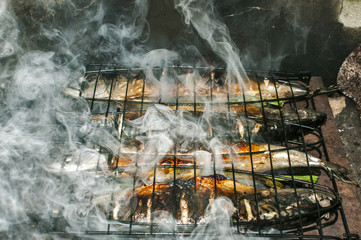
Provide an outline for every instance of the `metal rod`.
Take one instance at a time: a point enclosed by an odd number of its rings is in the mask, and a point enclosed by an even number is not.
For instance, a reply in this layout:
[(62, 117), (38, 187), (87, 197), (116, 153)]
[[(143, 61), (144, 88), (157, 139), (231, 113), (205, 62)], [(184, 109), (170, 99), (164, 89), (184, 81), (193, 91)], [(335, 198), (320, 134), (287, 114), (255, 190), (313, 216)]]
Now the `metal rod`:
[[(135, 167), (133, 179), (132, 197), (133, 199), (135, 196), (135, 186), (137, 178), (138, 163), (139, 159), (139, 154), (137, 154), (135, 159)], [(146, 81), (145, 77), (143, 80), (142, 93), (141, 106), (139, 114), (140, 116), (141, 117), (143, 113), (144, 94), (146, 82)], [(133, 215), (133, 211), (130, 216), (129, 233), (130, 234), (132, 233)], [(139, 152), (139, 144), (137, 147), (137, 153)], [(124, 117), (125, 113), (123, 111), (123, 120), (124, 122)], [(122, 123), (122, 128), (123, 128), (123, 122)], [(123, 132), (123, 129), (120, 131)]]
[[(304, 152), (305, 152), (306, 156), (308, 172), (311, 180), (312, 190), (313, 190), (316, 201), (316, 204), (318, 212), (318, 216), (317, 223), (319, 227), (318, 230), (321, 236), (323, 235), (323, 232), (321, 222), (321, 218), (319, 205), (319, 201), (316, 195), (316, 193), (314, 187), (314, 183), (310, 165), (309, 163), (309, 159), (306, 145), (305, 140), (305, 135), (303, 129), (304, 128), (300, 128), (301, 134), (301, 136), (300, 136), (302, 140)], [(294, 98), (292, 98), (291, 99), (292, 103), (293, 102), (295, 110), (297, 114), (297, 118), (298, 122), (300, 125), (301, 127), (301, 119), (299, 115), (297, 104)], [(291, 86), (291, 91), (292, 97), (295, 97), (293, 89)], [(289, 82), (291, 81), (289, 80), (288, 80)]]

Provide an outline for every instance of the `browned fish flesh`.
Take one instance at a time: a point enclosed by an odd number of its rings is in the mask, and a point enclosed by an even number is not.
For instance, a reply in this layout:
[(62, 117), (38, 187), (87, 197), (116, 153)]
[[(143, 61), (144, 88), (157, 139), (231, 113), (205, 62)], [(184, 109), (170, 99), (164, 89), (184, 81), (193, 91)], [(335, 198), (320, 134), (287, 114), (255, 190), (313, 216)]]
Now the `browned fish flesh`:
[(149, 185), (135, 188), (134, 190), (129, 190), (122, 199), (114, 203), (115, 207), (112, 210), (113, 219), (123, 222), (142, 223), (160, 223), (162, 219), (157, 214), (165, 212), (172, 216), (178, 224), (192, 224), (196, 223), (201, 224), (207, 222), (207, 218), (216, 216), (207, 216), (207, 208), (217, 198), (221, 197), (225, 197), (231, 200), (234, 206), (232, 218), (233, 223), (244, 223), (255, 222), (255, 227), (258, 220), (261, 227), (266, 228), (273, 227), (285, 229), (290, 229), (299, 227), (301, 218), (303, 226), (313, 223), (320, 217), (337, 207), (339, 203), (336, 196), (330, 192), (323, 190), (315, 190), (302, 188), (296, 190), (296, 194), (294, 189), (281, 189), (276, 192), (270, 189), (260, 190), (255, 191), (252, 187), (244, 185), (220, 175), (216, 175), (216, 179), (214, 176), (193, 178), (185, 180), (178, 180), (161, 184)]

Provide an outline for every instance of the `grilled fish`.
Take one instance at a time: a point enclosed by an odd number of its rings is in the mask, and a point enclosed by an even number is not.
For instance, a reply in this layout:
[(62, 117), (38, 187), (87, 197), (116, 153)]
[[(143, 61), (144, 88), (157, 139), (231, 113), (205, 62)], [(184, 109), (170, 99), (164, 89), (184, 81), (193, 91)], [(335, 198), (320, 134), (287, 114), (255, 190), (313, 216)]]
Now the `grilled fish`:
[[(205, 115), (211, 115), (211, 118), (208, 120), (213, 129), (223, 124), (223, 129), (236, 129), (239, 134), (235, 133), (231, 134), (231, 135), (243, 138), (248, 141), (248, 133), (247, 128), (250, 128), (251, 135), (250, 139), (254, 138), (257, 132), (258, 141), (260, 139), (272, 141), (280, 141), (285, 140), (285, 134), (287, 134), (288, 139), (292, 139), (298, 136), (302, 131), (304, 135), (311, 132), (325, 124), (327, 117), (325, 113), (310, 109), (300, 107), (296, 109), (294, 108), (280, 108), (263, 107), (253, 104), (247, 104), (246, 106), (242, 104), (231, 104), (228, 108), (224, 106), (214, 106), (210, 109), (205, 109), (204, 106), (197, 106), (196, 115), (200, 116)], [(182, 106), (182, 110), (188, 111), (191, 113), (195, 112), (193, 106)], [(175, 110), (175, 106), (169, 105), (171, 109)], [(211, 110), (211, 114), (206, 112)]]
[[(194, 171), (193, 166), (196, 165), (196, 168), (214, 169), (215, 168), (220, 170), (224, 169), (228, 170), (232, 169), (251, 172), (253, 167), (253, 172), (268, 172), (272, 170), (277, 170), (304, 167), (318, 168), (323, 169), (330, 175), (344, 182), (356, 184), (353, 180), (349, 178), (349, 171), (340, 165), (324, 161), (311, 155), (292, 149), (287, 150), (285, 147), (276, 145), (243, 143), (231, 143), (227, 146), (218, 148), (213, 153), (211, 148), (201, 152), (209, 153), (199, 156), (199, 151), (190, 150), (187, 152), (176, 152), (176, 156), (174, 153), (158, 153), (158, 156), (166, 156), (156, 163), (163, 167), (158, 168), (156, 174), (157, 181), (165, 181), (173, 179), (173, 167), (176, 166), (176, 171), (177, 178), (186, 178), (194, 175)], [(136, 161), (139, 167), (145, 167), (142, 173), (150, 178), (154, 177), (154, 171), (149, 163), (149, 159), (153, 159), (151, 154), (145, 154), (144, 150), (139, 150), (140, 155), (137, 156), (124, 154), (113, 158), (108, 167), (115, 169), (116, 167), (134, 166)], [(202, 169), (196, 169), (197, 175), (202, 174)], [(154, 159), (157, 156), (153, 155)]]
[(296, 97), (304, 97), (308, 95), (308, 90), (300, 85), (291, 84), (286, 82), (274, 81), (265, 78), (261, 80), (257, 80), (251, 78), (243, 84), (241, 84), (234, 80), (226, 80), (225, 74), (221, 72), (216, 72), (200, 73), (196, 71), (188, 71), (178, 74), (173, 71), (169, 70), (161, 73), (159, 80), (152, 76), (146, 78), (142, 71), (132, 74), (125, 74), (119, 73), (118, 75), (110, 74), (88, 74), (81, 90), (82, 96), (88, 99), (98, 99), (102, 100), (106, 99), (117, 100), (142, 100), (146, 102), (158, 102), (161, 97), (163, 102), (174, 103), (192, 103), (196, 100), (197, 103), (204, 103), (212, 101), (225, 102), (223, 101), (238, 102), (243, 102), (244, 98), (248, 101), (252, 101), (262, 99), (266, 100), (279, 98), (280, 99)]
[[(208, 135), (207, 139), (217, 137), (239, 141), (240, 139), (249, 142), (276, 142), (285, 141), (285, 135), (288, 140), (296, 138), (302, 134), (306, 134), (315, 130), (325, 123), (327, 117), (326, 114), (309, 109), (298, 108), (298, 114), (295, 109), (283, 109), (281, 110), (265, 108), (265, 113), (266, 119), (262, 118), (262, 113), (258, 113), (254, 111), (255, 115), (247, 118), (244, 114), (210, 112), (200, 113), (196, 114), (196, 118), (192, 112), (182, 111), (180, 118), (180, 112), (173, 113), (180, 125), (187, 122), (187, 121), (197, 125), (202, 132)], [(135, 119), (138, 124), (140, 119), (144, 117), (138, 112), (129, 112), (125, 113), (109, 113), (107, 117), (103, 114), (96, 114), (91, 117), (92, 121), (101, 122), (107, 127), (113, 127), (112, 131), (116, 131), (119, 138), (123, 132), (126, 134), (122, 137), (132, 138), (147, 133), (143, 130), (139, 130), (137, 125), (133, 123)], [(148, 112), (153, 108), (158, 109), (157, 104), (148, 108)], [(160, 121), (163, 117), (160, 112), (159, 117)], [(282, 112), (283, 122), (281, 119), (280, 110)], [(164, 108), (171, 109), (165, 106), (161, 106)], [(167, 121), (167, 119), (162, 120)]]
[[(156, 223), (160, 221), (158, 214), (167, 212), (175, 218), (176, 223), (182, 224), (207, 223), (207, 218), (214, 217), (206, 214), (206, 210), (213, 207), (211, 204), (216, 198), (225, 197), (232, 201), (234, 208), (230, 209), (233, 222), (239, 224), (259, 221), (262, 228), (271, 227), (279, 227), (283, 229), (291, 229), (299, 226), (299, 219), (301, 218), (303, 226), (315, 222), (315, 220), (328, 212), (338, 206), (336, 197), (332, 194), (323, 190), (301, 189), (297, 189), (297, 197), (295, 196), (294, 189), (282, 189), (277, 191), (277, 201), (275, 191), (270, 189), (256, 191), (252, 187), (243, 185), (235, 181), (226, 178), (220, 175), (216, 175), (216, 179), (214, 176), (192, 178), (185, 180), (178, 180), (166, 183), (138, 187), (133, 190), (129, 190), (121, 200), (116, 201), (112, 213), (113, 219), (124, 222), (143, 223)], [(276, 221), (282, 221), (281, 225)], [(257, 198), (258, 205), (254, 199)], [(319, 210), (319, 216), (316, 210)]]
[[(262, 113), (254, 111), (254, 115), (250, 117), (246, 117), (244, 114), (226, 113), (219, 113), (215, 112), (202, 114), (197, 114), (200, 116), (192, 120), (202, 128), (203, 132), (208, 134), (207, 138), (218, 137), (229, 139), (240, 140), (255, 142), (262, 142), (268, 140), (267, 142), (274, 142), (285, 141), (285, 136), (289, 139), (294, 139), (301, 135), (301, 133), (306, 134), (313, 131), (321, 126), (325, 123), (327, 116), (326, 114), (309, 109), (298, 108), (297, 113), (295, 109), (283, 109), (281, 110), (265, 108), (265, 112), (266, 120), (262, 117)], [(132, 117), (130, 113), (127, 113), (127, 117), (125, 119), (123, 128), (128, 137), (134, 137), (145, 133), (143, 132), (139, 132), (132, 120), (140, 113), (134, 113)], [(183, 112), (179, 122), (181, 125), (186, 115), (194, 115), (190, 112)], [(280, 110), (282, 112), (283, 122), (281, 119)]]

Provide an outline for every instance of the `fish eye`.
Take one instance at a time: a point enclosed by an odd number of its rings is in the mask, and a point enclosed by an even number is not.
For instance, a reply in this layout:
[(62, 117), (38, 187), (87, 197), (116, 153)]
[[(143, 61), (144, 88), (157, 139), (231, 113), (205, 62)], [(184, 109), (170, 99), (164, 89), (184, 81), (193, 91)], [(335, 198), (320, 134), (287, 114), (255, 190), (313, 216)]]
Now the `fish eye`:
[(173, 163), (174, 162), (170, 159), (164, 159), (161, 163), (161, 165), (169, 165)]

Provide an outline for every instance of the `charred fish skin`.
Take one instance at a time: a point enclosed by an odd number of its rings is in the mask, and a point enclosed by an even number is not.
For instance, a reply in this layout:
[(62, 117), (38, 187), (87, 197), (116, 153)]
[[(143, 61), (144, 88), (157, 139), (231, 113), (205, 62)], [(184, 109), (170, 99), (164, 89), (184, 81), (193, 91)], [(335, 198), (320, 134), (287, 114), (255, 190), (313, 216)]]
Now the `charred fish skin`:
[[(209, 153), (209, 163), (206, 159), (196, 159), (196, 175), (202, 174), (202, 169), (206, 167), (213, 171), (214, 154), (219, 156), (217, 162), (220, 166), (215, 168), (222, 170), (230, 170), (232, 169), (244, 171), (267, 172), (271, 171), (272, 169), (277, 170), (293, 168), (313, 168), (324, 169), (326, 173), (344, 182), (357, 185), (357, 183), (349, 177), (350, 171), (344, 167), (337, 164), (331, 163), (305, 153), (292, 149), (287, 150), (284, 146), (263, 144), (247, 143), (243, 142), (235, 143), (232, 142), (224, 147), (219, 149), (213, 154), (210, 148), (204, 150)], [(157, 154), (167, 155), (155, 164), (161, 166), (157, 168), (156, 177), (156, 181), (166, 181), (173, 178), (174, 171), (175, 169), (177, 178), (185, 178), (194, 176), (194, 171), (193, 169), (198, 152), (193, 149), (189, 149), (189, 151), (183, 152), (178, 149), (176, 152), (162, 153)], [(135, 161), (128, 155), (114, 156), (109, 166), (112, 168), (127, 166), (135, 166)], [(150, 180), (154, 176), (154, 171), (151, 167), (141, 169), (143, 176), (148, 176)], [(138, 162), (138, 166), (146, 166), (139, 157)], [(143, 154), (144, 152), (141, 148), (137, 154)]]
[[(234, 114), (230, 113), (224, 114), (218, 113), (214, 113), (210, 120), (210, 125), (213, 131), (213, 136), (230, 139), (243, 139), (244, 141), (261, 142), (268, 140), (267, 142), (279, 142), (285, 140), (285, 133), (288, 139), (293, 139), (298, 137), (303, 132), (304, 135), (314, 131), (323, 125), (326, 121), (327, 115), (323, 113), (309, 109), (305, 109), (301, 108), (296, 111), (295, 109), (282, 109), (283, 118), (282, 122), (281, 114), (279, 110), (265, 108), (265, 119), (261, 115), (256, 117), (252, 116), (246, 117), (242, 114)], [(297, 115), (297, 111), (302, 113), (302, 115)], [(275, 113), (268, 114), (271, 111)]]
[[(306, 126), (312, 128), (318, 128), (322, 126), (326, 123), (327, 119), (327, 114), (322, 112), (317, 111), (312, 109), (302, 108), (290, 108), (288, 109), (284, 109), (282, 110), (284, 119), (285, 122), (289, 124), (298, 124), (304, 126)], [(304, 131), (307, 131), (307, 127), (306, 130)]]
[[(129, 222), (132, 215), (132, 221), (141, 223), (145, 222), (149, 224), (150, 220), (157, 222), (158, 220), (154, 218), (153, 212), (166, 211), (172, 214), (178, 224), (190, 224), (201, 221), (204, 216), (204, 212), (210, 202), (214, 201), (215, 195), (214, 189), (216, 184), (219, 194), (223, 196), (231, 196), (235, 193), (234, 186), (234, 182), (229, 180), (223, 176), (217, 175), (216, 177), (217, 181), (214, 181), (214, 177), (201, 177), (177, 180), (166, 183), (161, 183), (153, 185), (148, 185), (140, 187), (134, 189), (134, 196), (132, 190), (127, 193), (131, 202), (122, 202), (123, 210), (112, 214), (117, 216), (116, 220), (120, 220), (124, 222)], [(254, 192), (253, 187), (240, 184), (236, 182), (237, 194), (242, 195)], [(146, 206), (143, 204), (151, 200), (153, 204)]]
[[(208, 71), (200, 73), (196, 70), (177, 72), (168, 67), (168, 70), (163, 70), (159, 77), (147, 78), (142, 70), (130, 74), (127, 72), (120, 72), (115, 76), (112, 74), (101, 74), (87, 73), (85, 76), (86, 82), (82, 84), (81, 93), (86, 98), (104, 99), (119, 100), (123, 100), (126, 98), (140, 101), (143, 95), (145, 101), (156, 101), (162, 93), (160, 85), (161, 78), (168, 78), (172, 81), (174, 86), (168, 86), (169, 90), (166, 94), (169, 100), (174, 100), (177, 98), (178, 102), (191, 103), (195, 91), (199, 98), (197, 102), (209, 101), (208, 98), (215, 97), (227, 99), (228, 94), (232, 101), (243, 101), (243, 96), (252, 100), (259, 99), (261, 94), (263, 99), (274, 99), (278, 97), (282, 99), (286, 98), (305, 97), (309, 94), (306, 87), (299, 85), (278, 81), (270, 80), (266, 77), (261, 80), (250, 77), (242, 86), (235, 80), (227, 79), (226, 75), (224, 70)], [(77, 98), (80, 94), (73, 94)], [(71, 91), (63, 91), (68, 93)], [(94, 88), (96, 90), (94, 95)]]
[[(247, 117), (242, 114), (226, 113), (205, 113), (205, 116), (202, 115), (194, 120), (198, 124), (202, 131), (208, 135), (206, 138), (218, 137), (224, 139), (228, 139), (238, 141), (241, 139), (248, 142), (264, 142), (267, 140), (271, 143), (285, 141), (285, 133), (288, 139), (296, 139), (303, 131), (303, 134), (307, 134), (317, 129), (325, 123), (326, 119), (326, 114), (315, 111), (306, 109), (297, 109), (305, 113), (299, 119), (295, 111), (297, 110), (291, 109), (283, 110), (285, 113), (282, 120), (279, 110), (273, 110), (271, 111), (277, 111), (273, 114), (266, 114), (266, 120), (262, 117)], [(123, 127), (124, 134), (129, 138), (130, 138), (145, 134), (144, 132), (140, 132), (132, 122), (132, 120), (125, 119)], [(183, 136), (179, 136), (181, 140)]]
[[(233, 219), (234, 223), (239, 222), (240, 224), (255, 221), (260, 221), (262, 228), (279, 227), (277, 220), (283, 221), (282, 229), (292, 229), (300, 226), (299, 217), (303, 219), (302, 225), (304, 226), (313, 222), (318, 218), (317, 208), (321, 216), (337, 207), (337, 198), (332, 194), (323, 190), (301, 189), (297, 189), (296, 194), (294, 189), (282, 189), (277, 191), (277, 195), (274, 190), (260, 190), (255, 193), (252, 187), (242, 185), (236, 182), (236, 188), (235, 190), (233, 180), (218, 175), (216, 178), (212, 176), (208, 177), (198, 177), (194, 179), (172, 181), (168, 183), (144, 186), (134, 189), (134, 197), (131, 190), (127, 193), (131, 198), (130, 202), (121, 204), (123, 210), (114, 209), (113, 216), (116, 216), (116, 220), (123, 222), (144, 223), (157, 222), (161, 220), (157, 218), (157, 212), (165, 211), (171, 214), (175, 219), (178, 224), (183, 224), (204, 223), (206, 218), (205, 213), (207, 206), (211, 203), (218, 197), (227, 197), (232, 201), (235, 208)], [(254, 201), (257, 194), (257, 203)], [(217, 193), (214, 192), (216, 187)]]
[[(335, 195), (323, 190), (316, 190), (305, 188), (297, 188), (296, 191), (293, 189), (279, 189), (276, 194), (275, 189), (260, 190), (256, 193), (258, 205), (254, 200), (255, 195), (246, 195), (239, 203), (239, 211), (237, 216), (240, 222), (251, 221), (255, 222), (259, 221), (262, 226), (267, 227), (275, 227), (286, 230), (296, 228), (300, 226), (306, 226), (311, 224), (317, 222), (317, 219), (322, 219), (323, 216), (337, 209), (340, 204)], [(251, 225), (250, 229), (256, 230), (256, 227)]]

